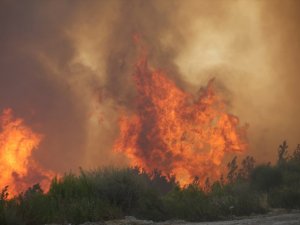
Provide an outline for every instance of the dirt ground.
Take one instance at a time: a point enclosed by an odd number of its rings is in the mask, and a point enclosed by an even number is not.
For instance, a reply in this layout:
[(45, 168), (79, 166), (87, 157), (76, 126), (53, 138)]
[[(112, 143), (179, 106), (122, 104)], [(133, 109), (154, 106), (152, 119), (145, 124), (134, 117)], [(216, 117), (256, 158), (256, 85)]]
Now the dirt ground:
[[(155, 222), (147, 220), (139, 220), (133, 217), (127, 217), (121, 220), (114, 220), (103, 222), (105, 221), (99, 222), (87, 222), (80, 225), (300, 225), (300, 211), (293, 211), (288, 213), (286, 212), (272, 212), (268, 214), (264, 215), (258, 215), (249, 217), (241, 218), (234, 219), (225, 221), (203, 222), (189, 222), (177, 220), (161, 222)], [(59, 224), (47, 224), (50, 225), (61, 225)], [(70, 225), (72, 224), (67, 224)]]
[(257, 216), (249, 218), (227, 221), (211, 222), (191, 223), (183, 223), (186, 225), (300, 225), (300, 213), (292, 213), (288, 214), (272, 215), (261, 216)]
[(127, 217), (122, 220), (115, 220), (103, 222), (87, 222), (81, 225), (300, 225), (300, 211), (294, 211), (289, 213), (285, 212), (273, 212), (265, 215), (261, 215), (253, 216), (245, 218), (240, 218), (226, 221), (206, 222), (189, 222), (176, 220), (172, 221), (158, 222), (158, 223), (151, 221), (143, 220), (139, 220), (133, 217)]

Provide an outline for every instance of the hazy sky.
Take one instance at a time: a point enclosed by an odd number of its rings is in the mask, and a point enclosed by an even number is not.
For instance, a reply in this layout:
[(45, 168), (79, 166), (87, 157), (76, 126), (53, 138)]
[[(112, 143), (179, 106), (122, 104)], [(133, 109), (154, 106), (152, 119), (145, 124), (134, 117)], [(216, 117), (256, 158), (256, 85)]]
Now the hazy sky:
[(131, 77), (136, 57), (136, 48), (132, 41), (132, 35), (137, 33), (141, 35), (149, 50), (149, 61), (155, 67), (165, 70), (178, 86), (191, 92), (195, 92), (214, 76), (230, 103), (230, 111), (241, 119), (241, 124), (248, 123), (249, 153), (261, 161), (274, 159), (278, 144), (286, 138), (292, 151), (300, 141), (300, 92), (299, 88), (300, 80), (299, 68), (300, 56), (300, 0), (266, 0), (262, 1), (234, 0), (216, 0), (212, 1), (196, 0), (177, 1), (172, 0), (156, 1), (131, 0), (93, 1), (59, 0), (45, 1), (31, 0), (24, 2), (13, 0), (0, 0), (0, 110), (11, 106), (17, 116), (22, 117), (35, 131), (44, 135), (43, 141), (35, 156), (46, 168), (63, 171), (80, 166), (93, 167), (110, 163), (126, 163), (124, 157), (111, 153), (111, 147), (118, 134), (118, 127), (116, 122), (118, 118), (117, 107), (124, 107), (130, 110), (135, 92)]

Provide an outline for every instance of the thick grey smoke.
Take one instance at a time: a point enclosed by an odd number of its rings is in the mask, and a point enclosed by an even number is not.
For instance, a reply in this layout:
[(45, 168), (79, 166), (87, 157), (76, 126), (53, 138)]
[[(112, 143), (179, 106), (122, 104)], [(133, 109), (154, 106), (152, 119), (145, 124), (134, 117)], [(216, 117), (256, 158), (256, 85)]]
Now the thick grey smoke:
[(249, 132), (250, 152), (263, 160), (274, 159), (277, 145), (286, 138), (292, 147), (299, 141), (300, 121), (298, 117), (300, 110), (298, 102), (300, 93), (298, 89), (299, 79), (299, 1), (293, 1), (221, 1), (148, 1), (136, 0), (124, 1), (120, 0), (108, 1), (70, 1), (66, 0), (42, 1), (29, 0), (25, 2), (2, 0), (0, 4), (0, 109), (7, 107), (13, 108), (16, 115), (22, 117), (35, 131), (44, 134), (44, 140), (35, 156), (46, 168), (63, 171), (80, 166), (91, 167), (112, 163), (125, 164), (125, 158), (111, 152), (112, 143), (118, 134), (117, 118), (120, 107), (132, 108), (132, 99), (136, 95), (131, 77), (137, 55), (137, 47), (133, 41), (133, 34), (139, 34), (148, 47), (150, 61), (152, 66), (164, 69), (168, 74), (180, 87), (189, 91), (196, 91), (214, 76), (228, 90), (226, 94), (231, 101), (231, 111), (241, 118), (241, 122), (250, 124)]

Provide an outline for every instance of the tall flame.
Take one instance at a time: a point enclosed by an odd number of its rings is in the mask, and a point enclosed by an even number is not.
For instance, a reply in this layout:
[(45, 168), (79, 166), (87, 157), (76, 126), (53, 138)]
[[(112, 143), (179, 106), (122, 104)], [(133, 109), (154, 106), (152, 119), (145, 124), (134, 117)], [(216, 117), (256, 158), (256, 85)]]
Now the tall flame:
[(159, 169), (164, 175), (175, 175), (181, 185), (185, 185), (189, 183), (197, 176), (200, 180), (200, 185), (203, 185), (206, 178), (213, 180), (219, 179), (224, 169), (223, 159), (226, 153), (244, 152), (247, 146), (246, 141), (246, 126), (239, 127), (239, 120), (236, 116), (226, 113), (226, 103), (220, 94), (215, 89), (213, 80), (209, 81), (206, 87), (202, 89), (198, 97), (186, 92), (181, 89), (161, 71), (149, 69), (146, 58), (142, 58), (136, 66), (136, 71), (133, 77), (136, 87), (137, 92), (136, 101), (136, 113), (130, 115), (123, 112), (120, 119), (120, 134), (115, 143), (114, 147), (115, 151), (120, 151), (126, 154), (131, 161), (131, 165), (140, 167), (150, 171), (154, 169)]
[(47, 190), (49, 187), (50, 181), (54, 174), (41, 168), (36, 161), (33, 160), (32, 153), (38, 146), (41, 140), (42, 136), (33, 132), (30, 128), (25, 125), (22, 119), (14, 118), (11, 109), (5, 109), (0, 117), (0, 188), (4, 188), (5, 186), (9, 186), (9, 194), (12, 196), (26, 190), (30, 186), (36, 183), (40, 183), (43, 190)]

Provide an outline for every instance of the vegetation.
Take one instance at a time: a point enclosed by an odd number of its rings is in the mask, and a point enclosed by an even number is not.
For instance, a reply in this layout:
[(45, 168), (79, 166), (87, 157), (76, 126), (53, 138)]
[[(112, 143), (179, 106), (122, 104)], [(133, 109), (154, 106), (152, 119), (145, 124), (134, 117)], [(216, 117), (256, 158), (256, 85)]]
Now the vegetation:
[(195, 178), (194, 182), (187, 186), (181, 188), (176, 181), (175, 177), (166, 177), (156, 170), (149, 174), (137, 168), (127, 168), (123, 169), (111, 168), (100, 169), (95, 171), (80, 171), (79, 175), (71, 174), (65, 174), (61, 179), (53, 179), (49, 192), (44, 194), (38, 183), (13, 199), (8, 199), (9, 187), (4, 187), (0, 194), (0, 225), (31, 225), (57, 222), (77, 224), (87, 221), (97, 221), (121, 218), (127, 215), (132, 215), (138, 218), (156, 220), (181, 219), (192, 221), (223, 219), (234, 216), (247, 215), (266, 212), (270, 207), (281, 208), (300, 208), (300, 145), (289, 157), (287, 143), (283, 142), (278, 151), (278, 159), (275, 165), (268, 164), (255, 166), (255, 160), (248, 156), (239, 164), (236, 156), (228, 165), (228, 173), (221, 177), (219, 181), (212, 183), (207, 179), (204, 187), (200, 187), (199, 178)]

